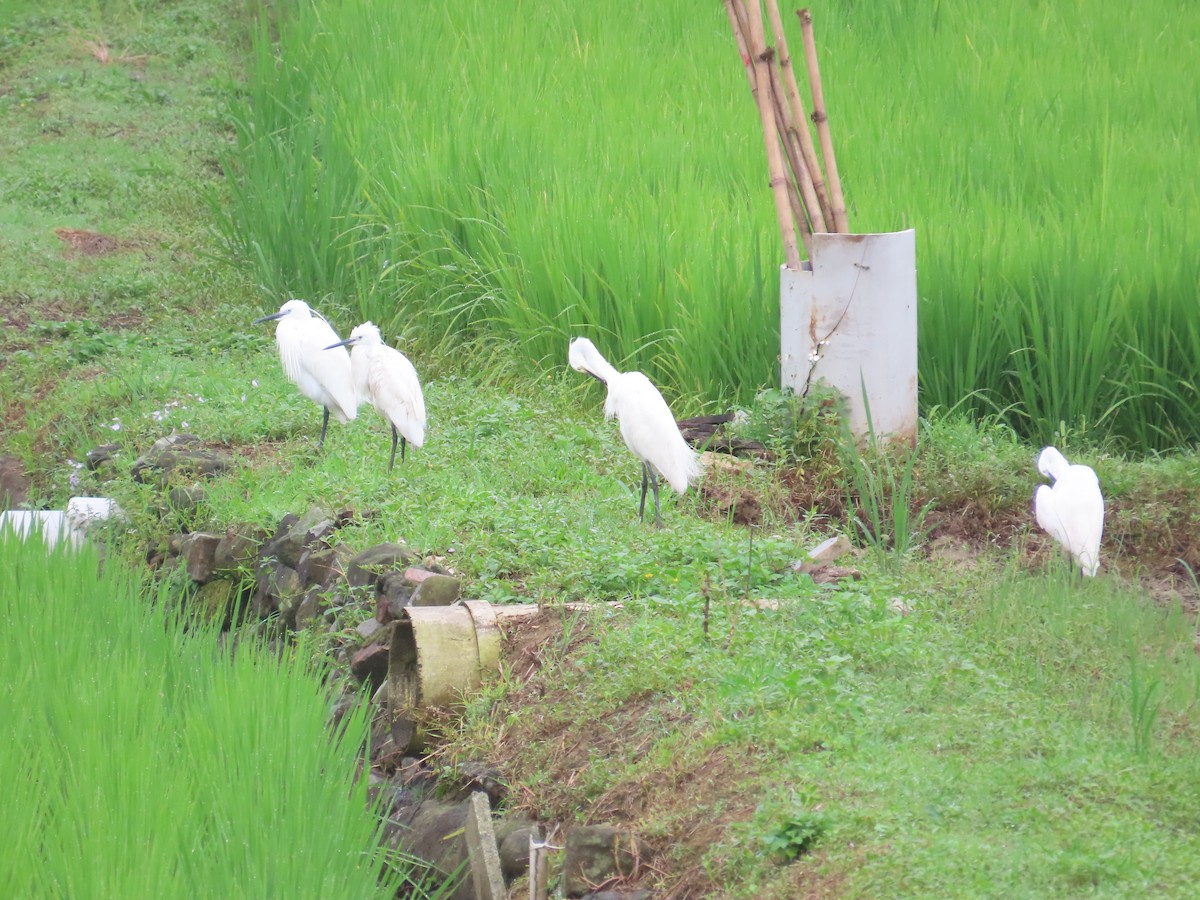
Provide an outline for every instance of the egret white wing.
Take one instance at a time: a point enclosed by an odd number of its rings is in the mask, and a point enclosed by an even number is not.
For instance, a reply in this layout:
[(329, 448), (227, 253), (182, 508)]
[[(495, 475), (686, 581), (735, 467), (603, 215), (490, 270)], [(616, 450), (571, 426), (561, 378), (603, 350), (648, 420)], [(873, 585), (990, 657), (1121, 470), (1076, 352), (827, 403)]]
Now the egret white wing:
[(383, 345), (372, 356), (368, 377), (368, 387), (374, 406), (381, 415), (397, 428), (400, 434), (412, 445), (419, 447), (424, 443), (426, 423), (426, 413), (421, 386), (414, 366), (403, 354), (393, 348)]
[(315, 316), (299, 317), (290, 316), (280, 320), (276, 333), (281, 362), (287, 377), (296, 384), (303, 394), (318, 404), (327, 408), (338, 421), (346, 422), (355, 419), (358, 405), (352, 378), (349, 355), (345, 348), (323, 349), (339, 340), (338, 336), (325, 320)]
[(1040, 486), (1035, 493), (1035, 514), (1039, 525), (1068, 550), (1087, 575), (1095, 575), (1099, 566), (1099, 554), (1104, 522), (1104, 502), (1095, 473), (1089, 467), (1075, 465), (1060, 473), (1054, 487)]
[(695, 453), (685, 441), (665, 400), (650, 380), (642, 372), (625, 372), (609, 381), (606, 414), (618, 416), (623, 439), (634, 455), (651, 464), (677, 493), (685, 493), (689, 482), (699, 473)]
[(1063, 548), (1069, 548), (1070, 540), (1066, 519), (1056, 503), (1056, 498), (1053, 488), (1047, 485), (1040, 485), (1035, 492), (1035, 514), (1038, 525), (1055, 539)]

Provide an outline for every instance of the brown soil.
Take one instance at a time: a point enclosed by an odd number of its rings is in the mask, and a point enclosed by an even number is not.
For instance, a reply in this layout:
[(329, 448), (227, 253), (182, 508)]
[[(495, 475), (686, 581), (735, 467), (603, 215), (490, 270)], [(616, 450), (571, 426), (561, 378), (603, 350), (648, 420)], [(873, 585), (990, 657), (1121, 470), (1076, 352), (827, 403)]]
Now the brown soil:
[(63, 252), (67, 257), (78, 256), (100, 256), (115, 253), (124, 248), (123, 242), (113, 236), (91, 231), (61, 227), (54, 230), (55, 234), (67, 245)]
[[(0, 297), (0, 370), (6, 366), (5, 356), (13, 351), (49, 344), (60, 339), (51, 333), (30, 334), (29, 329), (35, 323), (65, 323), (92, 319), (96, 315), (85, 306), (62, 299), (38, 300), (27, 296)], [(15, 397), (0, 407), (0, 431), (7, 433), (19, 431), (26, 427), (26, 409), (39, 409), (47, 397), (59, 386), (59, 381), (45, 380), (37, 385), (29, 395)], [(147, 319), (140, 309), (131, 308), (104, 314), (99, 320), (100, 326), (107, 331), (135, 330), (143, 327)], [(58, 229), (59, 236), (71, 244), (78, 241), (80, 247), (108, 247), (114, 241), (118, 247), (134, 245), (94, 233), (67, 229)], [(56, 423), (47, 421), (40, 424), (34, 431), (31, 449), (36, 455), (53, 453), (53, 435)], [(93, 367), (70, 372), (71, 381), (86, 381), (97, 377), (103, 370)], [(82, 254), (92, 250), (79, 249)]]
[[(1148, 491), (1108, 499), (1102, 553), (1103, 567), (1137, 583), (1155, 598), (1167, 600), (1179, 599), (1193, 608), (1200, 606), (1200, 599), (1187, 567), (1200, 574), (1200, 498), (1187, 491), (1152, 493)], [(981, 499), (969, 493), (956, 497), (921, 496), (917, 484), (918, 494), (913, 501), (913, 512), (929, 504), (923, 523), (924, 540), (920, 552), (956, 565), (973, 567), (982, 555), (996, 553), (1018, 553), (1028, 569), (1044, 568), (1052, 556), (1061, 552), (1052, 539), (1035, 526), (1032, 510), (1032, 496), (1011, 501)], [(780, 480), (789, 489), (781, 518), (790, 521), (829, 521), (835, 530), (844, 528), (851, 500), (835, 478), (816, 477), (798, 469), (781, 471)]]

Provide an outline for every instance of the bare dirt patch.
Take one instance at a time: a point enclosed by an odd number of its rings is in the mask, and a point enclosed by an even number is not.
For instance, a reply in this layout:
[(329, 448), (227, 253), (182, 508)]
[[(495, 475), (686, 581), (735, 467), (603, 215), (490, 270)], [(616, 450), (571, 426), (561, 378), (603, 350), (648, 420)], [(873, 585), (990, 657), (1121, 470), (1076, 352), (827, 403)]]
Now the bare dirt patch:
[(65, 243), (64, 255), (68, 257), (77, 256), (87, 256), (91, 257), (107, 255), (126, 249), (126, 245), (118, 238), (98, 232), (61, 227), (54, 230), (55, 234)]
[(762, 504), (755, 492), (749, 487), (705, 481), (699, 485), (698, 494), (700, 509), (706, 516), (740, 525), (756, 525), (762, 522)]
[(139, 309), (131, 308), (108, 315), (102, 320), (101, 325), (105, 330), (114, 331), (135, 330), (141, 327), (145, 321), (145, 314)]
[(841, 521), (845, 519), (848, 506), (848, 498), (844, 489), (838, 481), (798, 468), (780, 470), (780, 478), (787, 491), (786, 501), (793, 517), (797, 520), (804, 518), (814, 511), (831, 520)]
[(28, 500), (31, 480), (25, 472), (25, 468), (20, 459), (9, 455), (2, 455), (0, 459), (0, 510), (16, 508)]
[(24, 332), (33, 322), (42, 320), (63, 321), (78, 318), (78, 313), (66, 300), (56, 299), (36, 301), (28, 296), (0, 297), (0, 325), (15, 332)]
[(145, 69), (149, 56), (142, 54), (133, 55), (116, 53), (101, 37), (89, 38), (75, 32), (69, 39), (70, 44), (79, 51), (90, 56), (103, 65), (120, 64), (134, 67), (140, 71)]
[(550, 655), (560, 656), (574, 651), (583, 643), (591, 639), (583, 622), (578, 619), (570, 619), (563, 612), (546, 610), (528, 617), (506, 623), (503, 655), (509, 670), (516, 679), (527, 684), (542, 669)]
[[(1166, 601), (1180, 599), (1190, 607), (1200, 607), (1200, 599), (1191, 573), (1200, 573), (1200, 496), (1189, 490), (1161, 490), (1149, 485), (1135, 493), (1108, 498), (1102, 567), (1139, 584), (1153, 597)], [(999, 552), (1017, 554), (1026, 569), (1044, 567), (1051, 557), (1062, 552), (1050, 537), (1036, 527), (1030, 497), (1010, 497), (984, 488), (951, 496), (935, 496), (919, 482), (913, 485), (911, 515), (928, 506), (921, 526), (924, 554), (957, 567), (974, 567), (981, 556)], [(856, 502), (839, 478), (832, 475), (826, 459), (807, 469), (789, 468), (777, 472), (782, 496), (765, 494), (747, 477), (722, 471), (718, 478), (707, 478), (699, 485), (697, 507), (705, 515), (738, 524), (759, 525), (764, 510), (782, 521), (828, 522), (834, 530), (843, 530)]]

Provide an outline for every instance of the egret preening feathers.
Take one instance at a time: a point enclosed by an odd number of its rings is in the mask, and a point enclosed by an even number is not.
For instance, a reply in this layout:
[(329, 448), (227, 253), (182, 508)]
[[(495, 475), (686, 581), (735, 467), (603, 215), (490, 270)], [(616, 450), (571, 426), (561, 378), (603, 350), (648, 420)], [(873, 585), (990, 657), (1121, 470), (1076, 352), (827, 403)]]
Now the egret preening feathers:
[(278, 312), (255, 320), (254, 324), (277, 320), (276, 340), (282, 365), (286, 375), (304, 395), (324, 408), (320, 442), (322, 448), (331, 412), (342, 424), (356, 418), (358, 401), (352, 377), (349, 353), (343, 349), (338, 353), (324, 353), (323, 348), (341, 339), (323, 317), (302, 300), (292, 299), (284, 303)]
[(378, 412), (392, 426), (392, 448), (388, 471), (393, 469), (398, 436), (403, 460), (407, 443), (419, 448), (425, 440), (426, 414), (422, 390), (414, 366), (402, 353), (383, 342), (379, 328), (369, 321), (354, 328), (349, 338), (326, 347), (330, 351), (349, 345), (353, 347), (350, 355), (353, 380), (360, 402), (370, 401)]
[(648, 483), (653, 489), (656, 526), (661, 527), (658, 476), (664, 478), (677, 493), (682, 494), (699, 475), (700, 470), (695, 451), (685, 441), (667, 404), (654, 384), (641, 371), (619, 372), (602, 356), (588, 338), (575, 338), (569, 345), (568, 361), (572, 368), (590, 375), (606, 385), (607, 395), (604, 409), (606, 418), (617, 417), (622, 436), (629, 449), (642, 462), (642, 478), (639, 517), (643, 520)]
[(1048, 446), (1039, 453), (1037, 465), (1040, 472), (1054, 481), (1053, 486), (1041, 485), (1035, 491), (1035, 513), (1038, 524), (1069, 552), (1086, 576), (1095, 576), (1099, 566), (1099, 553), (1104, 524), (1105, 507), (1097, 476), (1092, 468), (1085, 465), (1071, 464), (1054, 446)]

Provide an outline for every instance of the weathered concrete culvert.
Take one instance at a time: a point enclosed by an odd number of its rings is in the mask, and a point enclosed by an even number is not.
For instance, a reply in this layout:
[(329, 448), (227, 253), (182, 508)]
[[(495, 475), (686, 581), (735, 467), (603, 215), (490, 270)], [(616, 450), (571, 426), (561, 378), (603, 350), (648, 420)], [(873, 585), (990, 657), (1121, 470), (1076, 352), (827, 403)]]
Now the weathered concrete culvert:
[(497, 671), (500, 659), (501, 635), (493, 608), (489, 602), (466, 600), (447, 606), (405, 607), (393, 626), (388, 667), (389, 700), (393, 709), (399, 713), (416, 710), (428, 706), (451, 706), (457, 703), (462, 692), (479, 688), (485, 672)]

